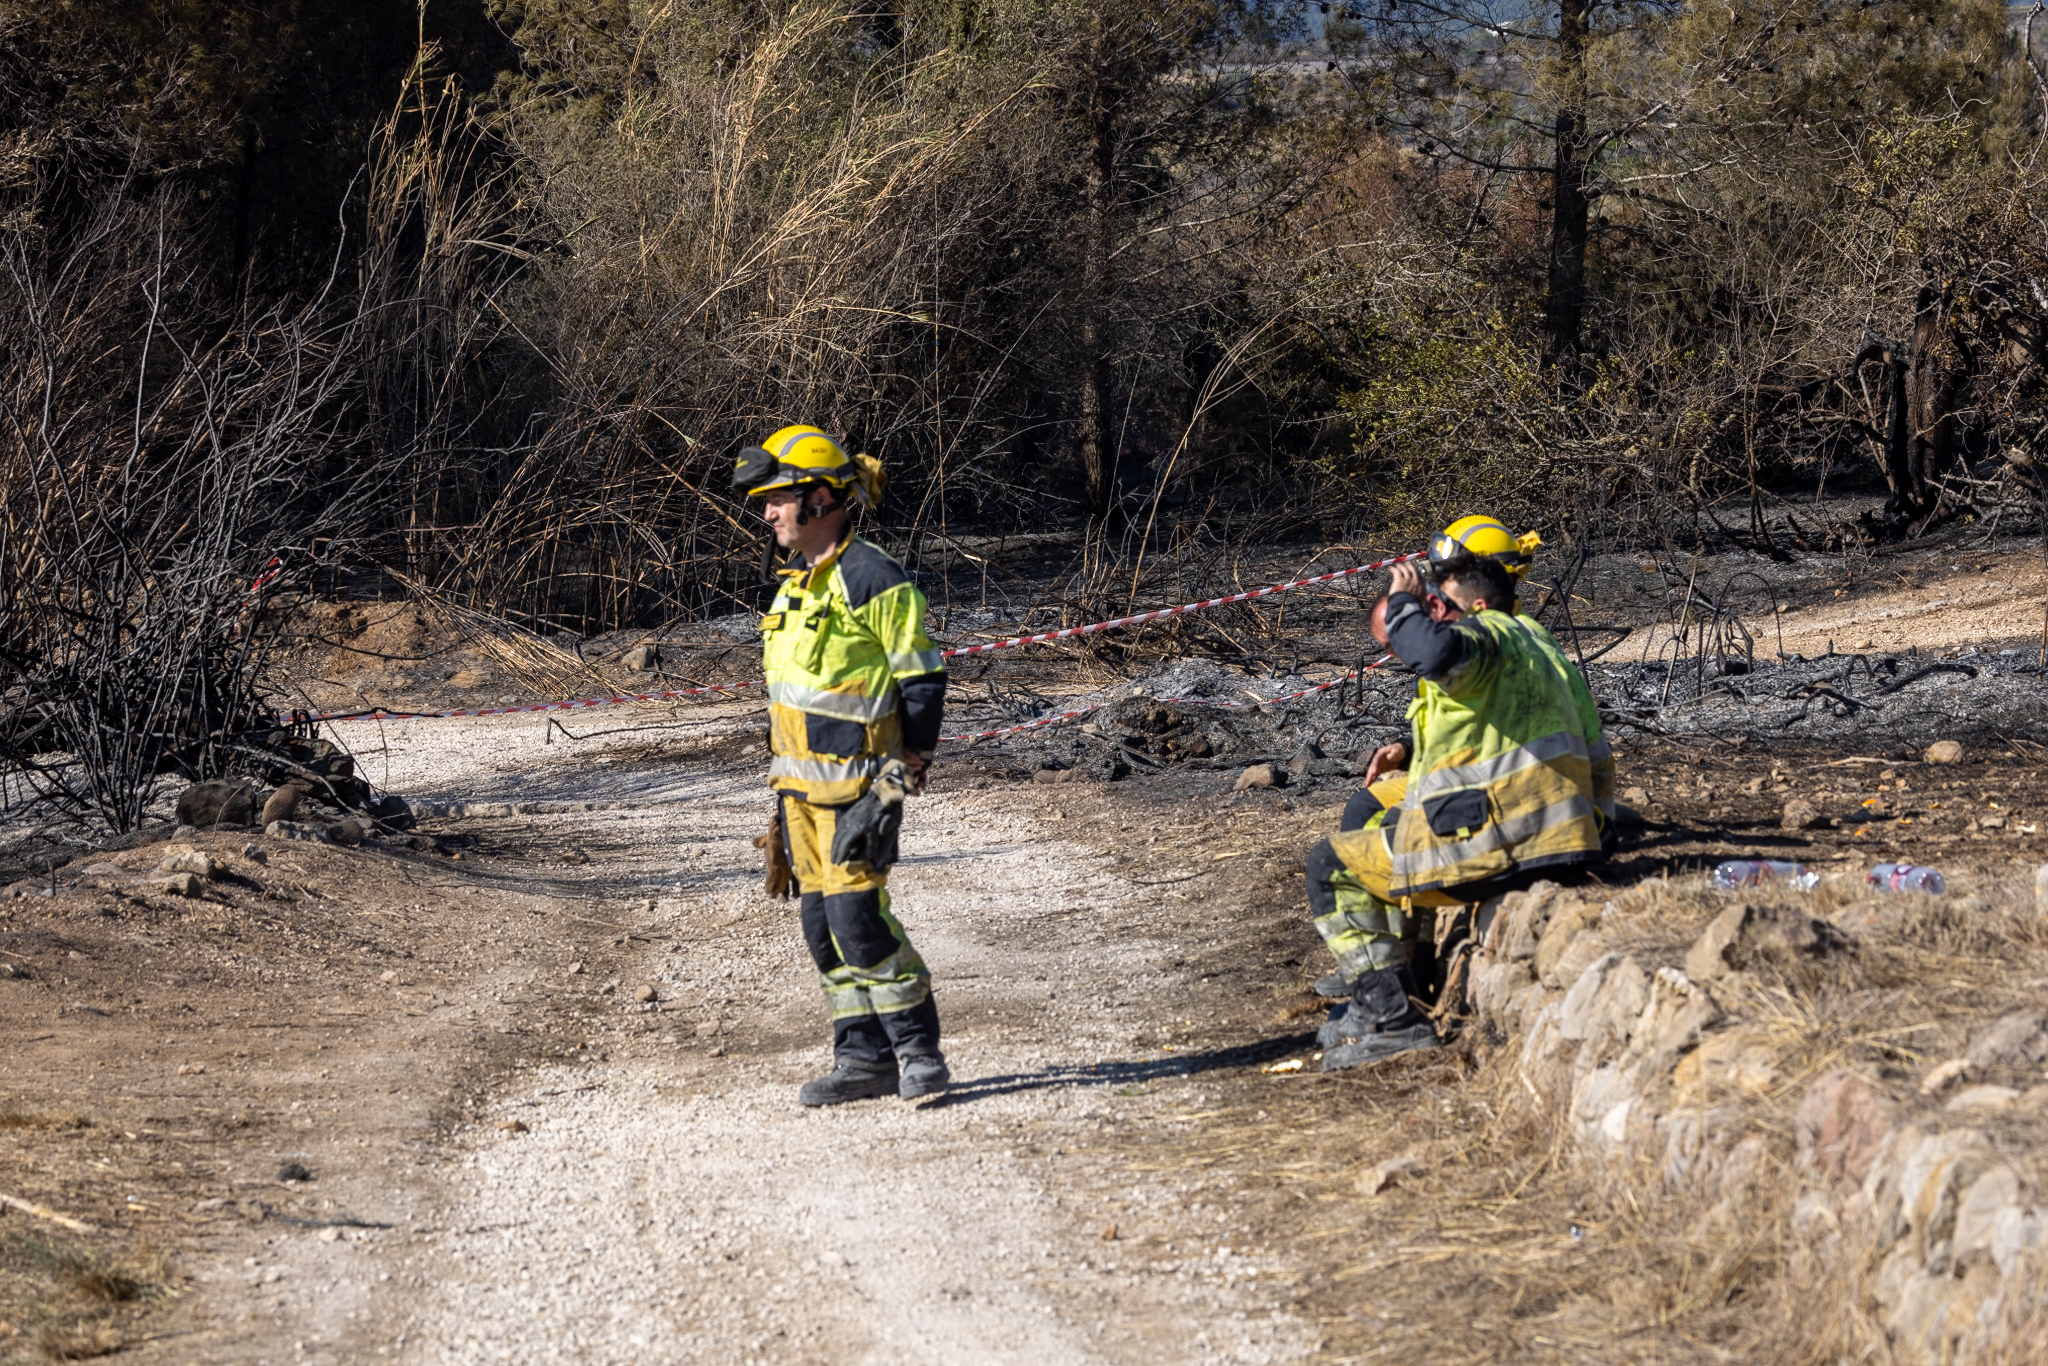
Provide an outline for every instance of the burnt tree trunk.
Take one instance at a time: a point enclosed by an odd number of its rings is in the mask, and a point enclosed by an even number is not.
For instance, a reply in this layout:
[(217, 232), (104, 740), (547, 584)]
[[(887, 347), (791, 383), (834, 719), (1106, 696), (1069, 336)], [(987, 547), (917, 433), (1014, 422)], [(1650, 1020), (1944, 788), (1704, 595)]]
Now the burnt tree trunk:
[(1108, 332), (1103, 301), (1108, 285), (1115, 202), (1115, 133), (1112, 96), (1099, 82), (1091, 92), (1088, 110), (1089, 139), (1086, 178), (1086, 236), (1084, 244), (1080, 331), (1079, 421), (1078, 442), (1088, 513), (1097, 518), (1106, 515), (1112, 502), (1114, 478), (1112, 446), (1109, 424), (1111, 375)]
[(1576, 371), (1583, 317), (1586, 262), (1590, 228), (1590, 199), (1585, 185), (1589, 150), (1586, 105), (1586, 56), (1591, 0), (1560, 0), (1558, 46), (1560, 90), (1554, 128), (1553, 216), (1545, 313), (1545, 363), (1569, 373)]

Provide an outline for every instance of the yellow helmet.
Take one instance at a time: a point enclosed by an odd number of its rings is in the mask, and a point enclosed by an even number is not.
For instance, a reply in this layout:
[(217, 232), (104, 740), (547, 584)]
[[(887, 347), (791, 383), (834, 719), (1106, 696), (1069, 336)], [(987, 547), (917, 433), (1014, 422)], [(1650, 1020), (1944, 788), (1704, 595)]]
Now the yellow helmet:
[(1515, 536), (1498, 520), (1482, 515), (1471, 515), (1455, 521), (1431, 543), (1429, 555), (1432, 565), (1438, 565), (1460, 554), (1493, 559), (1502, 565), (1510, 575), (1519, 578), (1528, 570), (1534, 551), (1542, 544), (1540, 536), (1534, 531)]
[(854, 500), (870, 507), (879, 503), (885, 481), (879, 461), (865, 454), (849, 456), (839, 442), (815, 426), (793, 425), (778, 430), (760, 447), (746, 448), (737, 458), (731, 485), (752, 497), (780, 489), (820, 483), (841, 491), (852, 490)]

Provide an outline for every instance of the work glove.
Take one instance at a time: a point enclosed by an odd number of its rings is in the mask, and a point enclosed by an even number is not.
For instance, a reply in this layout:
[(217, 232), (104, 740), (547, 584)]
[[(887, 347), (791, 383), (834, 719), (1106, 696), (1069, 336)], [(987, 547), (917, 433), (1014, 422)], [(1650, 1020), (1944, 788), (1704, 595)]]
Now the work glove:
[(781, 813), (779, 807), (771, 819), (767, 833), (752, 840), (753, 846), (763, 850), (765, 874), (764, 891), (772, 900), (789, 897), (794, 878), (783, 830)]
[(885, 873), (898, 859), (898, 843), (904, 799), (912, 786), (906, 765), (899, 758), (886, 761), (868, 791), (838, 817), (829, 857), (837, 865), (864, 863), (876, 873)]

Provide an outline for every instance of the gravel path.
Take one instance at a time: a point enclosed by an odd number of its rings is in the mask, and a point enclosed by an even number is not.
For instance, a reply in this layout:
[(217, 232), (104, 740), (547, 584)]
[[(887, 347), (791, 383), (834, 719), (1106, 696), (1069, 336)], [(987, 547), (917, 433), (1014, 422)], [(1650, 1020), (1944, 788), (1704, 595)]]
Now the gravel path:
[(468, 1155), (444, 1172), (417, 1233), (375, 1235), (378, 1275), (351, 1272), (348, 1237), (325, 1245), (332, 1305), (378, 1325), (379, 1355), (411, 1362), (928, 1362), (1299, 1361), (1313, 1348), (1315, 1326), (1289, 1314), (1286, 1267), (1232, 1242), (1230, 1210), (1204, 1207), (1199, 1188), (1166, 1172), (1133, 1172), (1128, 1139), (1202, 1110), (1203, 1084), (1157, 1037), (1177, 990), (1175, 942), (1144, 926), (1184, 925), (1189, 913), (1152, 917), (1167, 893), (1112, 880), (1100, 854), (1060, 840), (1041, 788), (949, 793), (914, 804), (893, 888), (902, 917), (933, 969), (957, 1088), (944, 1103), (913, 1106), (890, 1099), (813, 1112), (795, 1104), (796, 1085), (830, 1065), (824, 1009), (791, 907), (761, 898), (753, 838), (767, 813), (758, 764), (647, 767), (630, 735), (543, 750), (536, 718), (386, 724), (385, 749), (365, 769), (397, 791), (425, 797), (629, 803), (606, 810), (511, 817), (491, 828), (581, 844), (593, 893), (658, 937), (643, 964), (660, 1004), (630, 1006), (631, 979), (610, 1000), (657, 1044), (610, 1062), (530, 1072), (458, 1138)]

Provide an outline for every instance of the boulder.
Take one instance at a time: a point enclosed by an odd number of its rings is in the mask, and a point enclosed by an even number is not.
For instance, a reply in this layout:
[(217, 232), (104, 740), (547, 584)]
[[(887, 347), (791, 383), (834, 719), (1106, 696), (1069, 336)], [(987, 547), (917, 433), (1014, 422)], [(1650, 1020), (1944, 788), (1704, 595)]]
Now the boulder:
[(1955, 740), (1945, 739), (1934, 743), (1928, 747), (1923, 756), (1925, 762), (1933, 764), (1953, 764), (1961, 761), (1964, 756), (1963, 746)]
[(266, 824), (264, 831), (265, 837), (305, 841), (319, 841), (325, 838), (324, 830), (321, 826), (290, 821), (279, 820)]
[(1714, 919), (1686, 953), (1685, 972), (1694, 981), (1705, 982), (1767, 962), (1786, 963), (1824, 958), (1848, 951), (1852, 943), (1829, 923), (1797, 911), (1775, 906), (1744, 903), (1730, 906)]
[(171, 873), (161, 884), (160, 889), (163, 894), (187, 898), (196, 898), (202, 895), (204, 886), (203, 881), (197, 876), (188, 872)]
[(328, 826), (325, 833), (325, 838), (329, 843), (346, 847), (356, 847), (362, 844), (367, 833), (362, 825), (354, 819), (347, 819)]
[(176, 816), (180, 825), (204, 828), (226, 825), (247, 825), (255, 819), (256, 811), (254, 791), (244, 783), (219, 780), (211, 780), (191, 785), (179, 797), (176, 806)]
[(625, 667), (636, 671), (647, 672), (656, 670), (662, 662), (658, 645), (652, 642), (642, 642), (625, 653), (620, 661)]

